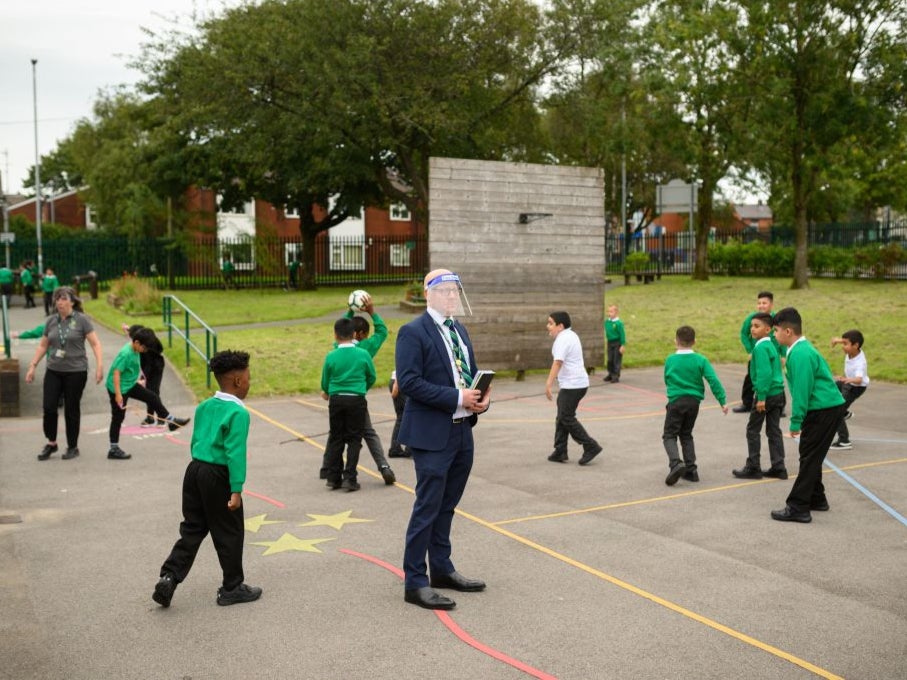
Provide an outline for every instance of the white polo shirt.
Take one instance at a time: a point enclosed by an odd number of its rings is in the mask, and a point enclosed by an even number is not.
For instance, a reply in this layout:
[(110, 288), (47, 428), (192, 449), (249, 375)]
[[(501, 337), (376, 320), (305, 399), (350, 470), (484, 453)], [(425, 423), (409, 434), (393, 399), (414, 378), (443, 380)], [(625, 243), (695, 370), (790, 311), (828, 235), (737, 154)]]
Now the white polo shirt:
[(584, 365), (581, 342), (577, 334), (572, 329), (568, 328), (558, 333), (554, 340), (552, 348), (552, 355), (554, 360), (562, 360), (563, 364), (557, 376), (559, 387), (563, 389), (573, 389), (586, 388), (590, 386), (589, 378)]

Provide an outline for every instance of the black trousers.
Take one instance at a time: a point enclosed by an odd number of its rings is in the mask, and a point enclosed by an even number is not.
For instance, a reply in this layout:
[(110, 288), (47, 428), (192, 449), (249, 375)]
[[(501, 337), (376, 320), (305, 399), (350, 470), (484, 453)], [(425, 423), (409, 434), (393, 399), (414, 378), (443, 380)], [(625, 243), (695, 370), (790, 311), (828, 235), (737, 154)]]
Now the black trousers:
[(184, 476), (182, 495), (183, 520), (180, 525), (180, 536), (161, 568), (160, 575), (171, 573), (179, 584), (187, 577), (203, 540), (210, 533), (223, 573), (223, 588), (230, 591), (244, 581), (242, 562), (244, 535), (244, 515), (242, 506), (233, 512), (226, 507), (231, 495), (228, 470), (225, 466), (215, 465), (194, 459), (189, 463)]
[[(329, 419), (330, 431), (325, 450), (324, 465), (327, 473), (326, 480), (337, 482), (342, 478), (355, 480), (357, 476), (357, 469), (362, 440), (368, 419), (367, 404), (365, 397), (354, 395), (331, 395), (329, 401)], [(344, 465), (343, 456), (344, 447), (347, 454), (346, 462)]]
[(838, 425), (837, 431), (838, 439), (845, 442), (849, 441), (849, 432), (844, 415), (856, 399), (858, 399), (865, 392), (867, 388), (862, 386), (853, 385), (837, 381), (837, 384), (845, 400), (844, 409), (840, 423)]
[(44, 434), (49, 442), (57, 441), (58, 423), (58, 407), (61, 394), (64, 401), (64, 415), (67, 445), (71, 448), (77, 447), (80, 430), (80, 402), (87, 380), (87, 371), (63, 372), (46, 369), (43, 386), (43, 426)]
[[(142, 356), (142, 372), (145, 377), (145, 388), (156, 395), (160, 395), (160, 388), (162, 381), (165, 366), (163, 357), (156, 357), (151, 361), (143, 360), (147, 352)], [(147, 415), (152, 417), (155, 413), (152, 404), (146, 401), (147, 407)]]
[(568, 442), (570, 437), (583, 446), (584, 450), (594, 449), (598, 444), (588, 433), (576, 417), (576, 412), (580, 402), (587, 392), (587, 388), (577, 389), (560, 389), (557, 394), (557, 410), (554, 439), (554, 453), (567, 455)]
[(827, 501), (822, 480), (822, 464), (827, 454), (844, 411), (844, 404), (830, 408), (808, 411), (801, 426), (799, 450), (800, 468), (796, 479), (787, 499), (787, 505), (799, 512), (807, 512), (812, 504), (821, 503)]
[(752, 381), (750, 375), (750, 361), (747, 362), (746, 373), (741, 390), (741, 396), (742, 406), (747, 409), (752, 409), (754, 405), (754, 391)]
[(121, 426), (125, 418), (127, 401), (130, 397), (146, 403), (151, 412), (157, 414), (158, 418), (162, 420), (166, 419), (170, 414), (161, 401), (159, 395), (139, 384), (135, 384), (123, 397), (123, 407), (121, 408), (116, 402), (114, 393), (107, 390), (111, 407), (111, 422), (109, 428), (109, 440), (111, 444), (118, 444)]
[(666, 413), (663, 432), (663, 444), (669, 459), (669, 468), (681, 463), (680, 453), (677, 442), (679, 438), (683, 458), (683, 462), (690, 471), (697, 468), (694, 442), (692, 432), (697, 419), (700, 406), (699, 400), (690, 396), (684, 396), (666, 404)]
[(608, 341), (607, 346), (607, 374), (611, 376), (619, 378), (622, 366), (622, 355), (619, 350), (621, 346), (619, 341)]
[(761, 413), (757, 411), (754, 404), (749, 416), (746, 431), (746, 436), (748, 448), (748, 455), (746, 467), (752, 469), (761, 469), (760, 464), (761, 432), (764, 422), (772, 470), (780, 470), (785, 468), (783, 436), (780, 424), (781, 415), (786, 404), (786, 395), (782, 392), (777, 395), (767, 397), (765, 401), (765, 411)]
[[(403, 448), (398, 440), (399, 431), (401, 426), (403, 413), (407, 398), (403, 393), (398, 391), (398, 396), (392, 399), (396, 418), (391, 437), (389, 448), (389, 453), (395, 455), (399, 455), (404, 453)], [(392, 389), (392, 382), (388, 387)]]
[(36, 307), (36, 305), (33, 297), (34, 289), (34, 284), (23, 286), (23, 291), (25, 298), (25, 308), (32, 308)]
[(54, 309), (53, 301), (52, 300), (53, 292), (46, 292), (46, 290), (43, 294), (44, 300), (44, 305), (45, 315), (49, 316)]

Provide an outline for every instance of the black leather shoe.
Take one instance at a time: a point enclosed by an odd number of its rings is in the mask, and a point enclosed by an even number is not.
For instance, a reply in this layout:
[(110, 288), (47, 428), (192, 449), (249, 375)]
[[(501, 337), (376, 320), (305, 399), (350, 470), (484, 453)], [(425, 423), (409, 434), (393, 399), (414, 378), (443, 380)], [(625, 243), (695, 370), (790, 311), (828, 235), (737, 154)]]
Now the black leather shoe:
[(58, 451), (58, 444), (46, 444), (42, 450), (42, 452), (36, 457), (40, 461), (44, 461), (48, 459), (53, 453)]
[(455, 571), (449, 574), (436, 576), (432, 576), (430, 583), (433, 588), (447, 588), (456, 590), (462, 592), (476, 592), (483, 591), (486, 587), (486, 583), (480, 580), (468, 579)]
[(788, 479), (788, 471), (784, 468), (776, 469), (772, 467), (771, 469), (765, 470), (762, 473), (764, 477), (777, 478), (777, 479), (786, 480)]
[(737, 413), (749, 413), (751, 410), (751, 408), (741, 404), (741, 405), (737, 406), (732, 409), (732, 412)]
[(671, 468), (665, 480), (665, 484), (672, 487), (680, 478), (684, 473), (686, 469), (684, 463), (678, 463)]
[(700, 480), (697, 470), (689, 470), (684, 472), (682, 476), (683, 479), (692, 482), (699, 482)]
[(568, 458), (566, 453), (561, 454), (554, 452), (548, 456), (548, 460), (552, 462), (567, 462)]
[(394, 473), (389, 465), (385, 464), (378, 469), (386, 485), (392, 485), (396, 482), (396, 478)]
[(174, 431), (180, 428), (186, 426), (190, 422), (191, 418), (185, 418), (171, 417), (167, 419), (168, 427), (170, 431)]
[(177, 584), (173, 575), (169, 573), (165, 573), (160, 579), (156, 585), (151, 598), (157, 603), (163, 607), (169, 607)]
[(743, 467), (743, 468), (731, 470), (734, 477), (745, 479), (761, 479), (763, 476), (763, 472), (759, 469), (755, 468)]
[(793, 509), (789, 506), (786, 506), (783, 510), (771, 511), (771, 518), (778, 521), (784, 521), (806, 523), (812, 522), (810, 512), (799, 512)]
[(450, 610), (455, 608), (456, 604), (453, 600), (437, 593), (429, 587), (424, 587), (405, 591), (405, 601), (427, 609), (438, 610)]
[(579, 461), (579, 465), (586, 465), (590, 462), (602, 451), (602, 447), (596, 444), (593, 448), (586, 450)]
[(111, 446), (108, 452), (107, 457), (108, 459), (119, 460), (127, 460), (131, 458), (131, 455), (127, 453), (118, 446)]
[(830, 507), (826, 499), (821, 501), (815, 501), (811, 502), (810, 507), (810, 511), (829, 511)]
[(80, 455), (80, 450), (76, 447), (69, 447), (66, 451), (61, 457), (61, 459), (66, 460), (74, 459)]

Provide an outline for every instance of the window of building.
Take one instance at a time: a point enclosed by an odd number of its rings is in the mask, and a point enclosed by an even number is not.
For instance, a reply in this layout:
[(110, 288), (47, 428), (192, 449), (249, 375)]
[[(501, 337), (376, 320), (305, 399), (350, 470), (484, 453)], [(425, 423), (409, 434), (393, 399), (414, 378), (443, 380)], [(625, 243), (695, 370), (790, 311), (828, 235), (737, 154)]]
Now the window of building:
[(390, 221), (409, 221), (412, 219), (409, 211), (405, 204), (401, 203), (394, 203), (390, 205), (389, 212)]
[(334, 270), (365, 270), (365, 245), (363, 241), (359, 239), (346, 239), (342, 240), (338, 239), (331, 242), (330, 268)]
[(390, 262), (390, 266), (395, 267), (410, 267), (410, 258), (411, 248), (406, 244), (391, 244), (389, 248)]

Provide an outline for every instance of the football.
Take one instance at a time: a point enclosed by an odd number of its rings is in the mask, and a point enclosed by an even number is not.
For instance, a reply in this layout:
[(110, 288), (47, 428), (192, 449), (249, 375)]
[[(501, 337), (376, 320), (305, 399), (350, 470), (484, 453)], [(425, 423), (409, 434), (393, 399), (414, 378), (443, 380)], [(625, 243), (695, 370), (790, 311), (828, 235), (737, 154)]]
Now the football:
[(351, 309), (355, 311), (361, 311), (365, 305), (370, 295), (365, 290), (356, 290), (351, 292), (348, 299), (348, 304)]

